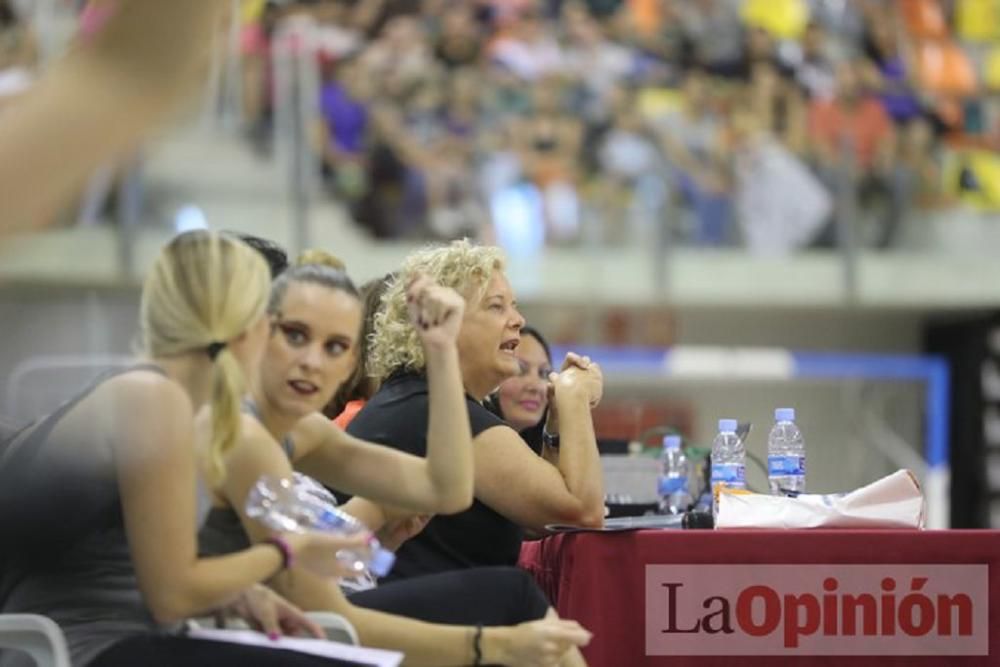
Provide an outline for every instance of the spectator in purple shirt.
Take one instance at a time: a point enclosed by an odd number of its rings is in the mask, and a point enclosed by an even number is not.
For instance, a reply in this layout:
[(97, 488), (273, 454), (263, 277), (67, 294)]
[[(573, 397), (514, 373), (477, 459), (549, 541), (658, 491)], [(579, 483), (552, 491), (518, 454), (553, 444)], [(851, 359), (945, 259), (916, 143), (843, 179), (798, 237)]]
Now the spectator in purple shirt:
[(355, 201), (367, 191), (366, 164), (366, 154), (370, 112), (369, 105), (373, 96), (372, 85), (358, 61), (348, 60), (338, 68), (338, 75), (325, 83), (320, 92), (321, 117), (317, 125), (317, 148), (322, 161), (323, 172), (334, 191), (350, 201)]

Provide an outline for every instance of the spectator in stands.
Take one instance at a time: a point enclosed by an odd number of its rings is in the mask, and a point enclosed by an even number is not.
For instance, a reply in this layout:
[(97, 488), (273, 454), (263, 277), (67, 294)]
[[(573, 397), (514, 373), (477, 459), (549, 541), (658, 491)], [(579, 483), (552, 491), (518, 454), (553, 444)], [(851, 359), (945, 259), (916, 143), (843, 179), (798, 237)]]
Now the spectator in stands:
[(693, 235), (694, 243), (701, 245), (723, 245), (731, 240), (731, 221), (730, 176), (726, 154), (724, 118), (719, 117), (712, 108), (708, 78), (702, 70), (692, 69), (686, 75), (682, 87), (679, 107), (653, 120), (663, 152), (670, 163), (679, 190), (694, 210), (696, 225)]
[(828, 99), (834, 95), (836, 83), (835, 70), (828, 46), (828, 37), (823, 27), (818, 23), (813, 22), (807, 26), (802, 42), (802, 51), (801, 58), (795, 66), (795, 78), (812, 99)]
[(411, 93), (412, 88), (435, 72), (435, 63), (426, 28), (416, 16), (400, 15), (389, 20), (378, 38), (365, 49), (361, 55), (367, 75), (374, 81), (378, 82), (384, 94), (390, 99), (398, 102)]
[(377, 238), (395, 238), (412, 235), (423, 225), (423, 213), (426, 207), (424, 188), (419, 169), (422, 150), (408, 133), (406, 122), (398, 106), (383, 98), (373, 105), (371, 112), (372, 133), (368, 159), (368, 190), (353, 210), (354, 217)]
[(681, 22), (687, 42), (693, 45), (694, 62), (714, 75), (723, 76), (739, 76), (744, 70), (744, 28), (737, 10), (737, 4), (729, 0), (688, 0), (682, 3)]
[(525, 3), (524, 8), (517, 12), (507, 25), (503, 27), (490, 49), (490, 54), (493, 61), (513, 72), (524, 81), (533, 82), (545, 77), (560, 74), (564, 66), (562, 49), (543, 21), (539, 4), (536, 0)]
[(645, 33), (633, 26), (629, 33), (638, 37), (637, 42), (644, 54), (648, 54), (669, 68), (670, 79), (675, 81), (680, 79), (680, 71), (692, 65), (693, 53), (693, 46), (688, 39), (681, 21), (681, 10), (684, 0), (660, 0), (657, 4), (659, 20), (653, 32)]
[(604, 210), (602, 239), (607, 243), (621, 237), (626, 230), (620, 228), (623, 224), (628, 225), (628, 232), (633, 242), (652, 242), (655, 237), (653, 232), (666, 201), (666, 183), (663, 160), (657, 147), (655, 135), (641, 115), (634, 90), (619, 88), (615, 94), (611, 125), (600, 139), (597, 149), (597, 165), (600, 175), (595, 184), (595, 194)]
[(785, 74), (773, 60), (762, 60), (751, 64), (749, 85), (745, 89), (745, 99), (749, 101), (758, 122), (762, 129), (781, 140), (789, 150), (802, 156), (806, 151), (807, 104), (802, 89), (794, 83), (790, 74)]
[(389, 25), (395, 19), (399, 17), (418, 17), (425, 0), (356, 0), (351, 0), (354, 7), (353, 17), (355, 25), (365, 30), (366, 36), (371, 40), (384, 33)]
[(324, 83), (320, 92), (321, 117), (316, 120), (316, 136), (318, 153), (322, 161), (323, 171), (337, 195), (350, 204), (360, 199), (368, 190), (368, 172), (367, 161), (370, 142), (370, 105), (374, 96), (373, 83), (360, 63), (355, 58), (340, 62), (334, 77)]
[(869, 92), (863, 89), (861, 81), (863, 62), (856, 60), (843, 63), (837, 68), (837, 85), (835, 98), (828, 100), (814, 99), (809, 108), (808, 131), (814, 158), (823, 169), (843, 162), (845, 148), (850, 150), (861, 176), (878, 173), (890, 166), (894, 150), (895, 135), (890, 118), (878, 100)]
[[(160, 253), (143, 288), (140, 321), (145, 359), (129, 368), (106, 375), (48, 417), (24, 429), (6, 448), (0, 472), (0, 523), (5, 537), (2, 611), (44, 613), (58, 623), (67, 636), (73, 664), (89, 667), (203, 665), (328, 665), (318, 657), (261, 648), (200, 641), (169, 634), (164, 626), (213, 609), (238, 614), (272, 634), (305, 630), (319, 636), (321, 631), (286, 602), (254, 583), (270, 578), (293, 562), (322, 576), (341, 576), (348, 571), (334, 556), (339, 548), (360, 548), (369, 536), (341, 537), (318, 533), (290, 534), (219, 559), (197, 558), (196, 529), (212, 501), (212, 487), (226, 479), (225, 457), (239, 437), (240, 405), (246, 371), (257, 366), (268, 330), (265, 314), (269, 283), (267, 266), (254, 251), (235, 239), (204, 231), (175, 237)], [(203, 409), (212, 414), (203, 430), (195, 430), (195, 413)], [(14, 654), (7, 652), (2, 661), (4, 666), (25, 664)]]
[(743, 58), (737, 72), (742, 80), (748, 78), (752, 67), (760, 62), (770, 62), (782, 69), (787, 69), (774, 37), (765, 29), (761, 27), (752, 27), (745, 30), (746, 44)]
[(478, 63), (481, 53), (481, 44), (484, 37), (475, 16), (472, 3), (460, 2), (449, 7), (441, 18), (441, 31), (437, 37), (434, 52), (438, 61), (450, 70), (474, 66)]
[(446, 286), (461, 290), (468, 304), (457, 339), (467, 410), (472, 425), (475, 474), (475, 501), (469, 510), (450, 516), (435, 516), (424, 530), (401, 547), (390, 580), (482, 565), (514, 565), (519, 553), (522, 526), (538, 530), (553, 522), (600, 526), (603, 520), (603, 483), (590, 409), (601, 397), (602, 379), (598, 365), (570, 356), (562, 372), (550, 378), (554, 386), (548, 428), (562, 440), (557, 459), (538, 458), (516, 432), (479, 403), (504, 380), (521, 372), (515, 354), (523, 321), (506, 278), (502, 255), (497, 249), (459, 241), (411, 253), (383, 300), (383, 310), (377, 315), (370, 359), (371, 369), (382, 385), (348, 427), (348, 433), (422, 456), (428, 447), (423, 434), (427, 416), (428, 386), (418, 332), (408, 323), (405, 285), (413, 276), (424, 274)]
[(602, 25), (588, 14), (585, 7), (579, 2), (565, 4), (563, 14), (567, 23), (565, 27), (567, 42), (564, 73), (574, 81), (579, 81), (585, 95), (583, 109), (590, 120), (606, 118), (612, 92), (632, 74), (635, 68), (633, 53), (630, 49), (609, 39)]
[[(460, 453), (471, 454), (465, 410), (453, 410), (453, 403), (462, 401), (455, 338), (463, 312), (461, 296), (422, 277), (406, 286), (409, 323), (418, 330), (430, 365), (429, 382), (435, 386), (428, 420), (430, 441), (448, 445), (431, 453), (426, 461), (382, 447), (371, 447), (343, 433), (318, 412), (352, 370), (361, 314), (357, 291), (335, 258), (313, 250), (275, 280), (269, 309), (276, 321), (249, 411), (244, 416), (240, 441), (226, 457), (231, 472), (221, 490), (229, 505), (214, 508), (200, 539), (207, 553), (224, 554), (265, 539), (268, 533), (244, 512), (242, 499), (260, 476), (291, 477), (292, 465), (326, 483), (405, 507), (449, 511), (453, 508), (429, 501), (425, 464), (459, 464)], [(294, 567), (274, 580), (273, 585), (309, 610), (339, 612), (351, 621), (365, 645), (402, 650), (415, 664), (469, 664), (475, 623), (487, 625), (479, 644), (483, 659), (495, 664), (521, 665), (537, 660), (568, 665), (581, 664), (577, 653), (566, 651), (589, 637), (577, 624), (550, 618), (549, 604), (526, 573), (511, 567), (443, 574), (355, 593), (347, 601), (339, 587)], [(356, 496), (342, 508), (399, 543), (399, 524), (409, 522), (410, 516)], [(464, 426), (465, 436), (457, 436), (449, 426)], [(416, 622), (413, 618), (449, 626)]]
[(564, 90), (558, 78), (539, 80), (532, 86), (531, 109), (528, 115), (513, 125), (514, 142), (518, 149), (525, 176), (538, 189), (541, 206), (541, 218), (545, 227), (545, 237), (549, 243), (569, 242), (577, 240), (579, 232), (580, 212), (576, 184), (579, 175), (577, 171), (583, 139), (583, 125), (580, 119), (568, 112), (564, 103)]
[(245, 134), (255, 148), (262, 153), (269, 151), (273, 117), (273, 77), (271, 57), (271, 47), (273, 36), (285, 11), (281, 3), (274, 0), (269, 0), (259, 4), (256, 10), (243, 18), (244, 22), (241, 28), (240, 41), (241, 88)]
[[(885, 202), (884, 211), (869, 242), (880, 248), (888, 247), (892, 242), (908, 196), (906, 187), (895, 167), (897, 137), (891, 119), (878, 99), (862, 87), (861, 77), (864, 63), (854, 59), (838, 66), (836, 96), (830, 100), (812, 100), (809, 111), (808, 134), (812, 158), (821, 178), (833, 192), (842, 187), (841, 180), (851, 174), (863, 205), (879, 201)], [(834, 231), (831, 226), (821, 239), (822, 244), (833, 243)]]
[(444, 79), (436, 75), (429, 75), (414, 82), (404, 105), (405, 115), (394, 105), (382, 104), (375, 118), (376, 136), (382, 151), (375, 156), (381, 159), (385, 181), (373, 183), (370, 203), (376, 233), (391, 236), (422, 236), (427, 234), (447, 238), (475, 231), (485, 220), (475, 186), (475, 172), (467, 167), (473, 156), (471, 124), (476, 113), (476, 89), (460, 85), (460, 76), (453, 77), (454, 88), (464, 90), (451, 95), (445, 107)]
[(916, 117), (901, 128), (901, 143), (898, 161), (912, 176), (913, 203), (918, 209), (925, 210), (939, 209), (955, 202), (944, 187), (942, 146), (935, 133), (933, 124), (927, 117)]
[(880, 20), (868, 23), (865, 48), (868, 56), (875, 64), (881, 76), (880, 97), (885, 110), (896, 124), (905, 123), (923, 114), (922, 105), (914, 89), (912, 66), (901, 45), (897, 33), (898, 28), (892, 20), (892, 14), (887, 10)]
[(313, 8), (311, 14), (316, 23), (316, 39), (321, 58), (328, 62), (338, 63), (343, 59), (356, 54), (365, 45), (364, 34), (354, 23), (349, 0), (319, 0)]
[[(871, 0), (808, 0), (811, 20), (822, 27), (830, 39), (829, 48), (835, 61), (850, 59), (861, 55), (861, 48), (866, 28), (866, 12)], [(875, 0), (877, 4), (882, 0)]]

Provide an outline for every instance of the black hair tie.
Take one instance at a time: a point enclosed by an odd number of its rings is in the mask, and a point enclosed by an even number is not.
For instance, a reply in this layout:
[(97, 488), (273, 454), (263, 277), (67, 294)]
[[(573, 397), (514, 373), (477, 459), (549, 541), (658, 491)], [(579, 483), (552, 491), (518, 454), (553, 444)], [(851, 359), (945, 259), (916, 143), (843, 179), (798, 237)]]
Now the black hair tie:
[(227, 346), (225, 342), (216, 341), (211, 343), (207, 346), (206, 351), (209, 357), (213, 361), (215, 361), (221, 351)]

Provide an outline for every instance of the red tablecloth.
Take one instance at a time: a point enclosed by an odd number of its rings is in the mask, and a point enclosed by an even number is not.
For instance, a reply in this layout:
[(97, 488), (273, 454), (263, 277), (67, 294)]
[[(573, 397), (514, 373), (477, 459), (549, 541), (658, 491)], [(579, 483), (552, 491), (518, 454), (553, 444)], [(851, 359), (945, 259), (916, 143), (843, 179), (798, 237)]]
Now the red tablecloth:
[[(562, 617), (576, 619), (595, 634), (584, 653), (591, 667), (634, 667), (644, 665), (737, 665), (741, 666), (873, 664), (882, 667), (901, 665), (1000, 666), (1000, 531), (866, 531), (826, 530), (798, 531), (690, 531), (664, 530), (611, 533), (577, 533), (556, 535), (537, 542), (524, 543), (520, 565), (532, 573)], [(988, 604), (988, 613), (980, 603), (976, 608), (988, 634), (988, 656), (941, 656), (899, 657), (897, 647), (920, 644), (898, 630), (890, 654), (871, 657), (816, 655), (803, 656), (746, 654), (739, 656), (647, 656), (647, 565), (671, 564), (672, 568), (651, 568), (655, 571), (686, 572), (692, 585), (670, 591), (679, 594), (698, 588), (700, 575), (710, 582), (720, 577), (749, 587), (760, 583), (761, 572), (769, 570), (794, 578), (805, 572), (819, 573), (820, 582), (828, 570), (815, 567), (794, 567), (798, 564), (821, 564), (846, 581), (854, 570), (875, 573), (873, 596), (880, 601), (886, 576), (898, 578), (899, 587), (893, 604), (899, 604), (921, 579), (912, 577), (917, 568), (891, 566), (907, 564), (926, 566), (948, 585), (949, 572), (973, 570), (980, 584), (970, 594)], [(945, 568), (937, 564), (981, 564), (977, 567)], [(654, 595), (664, 596), (663, 584), (652, 583)], [(702, 598), (682, 601), (690, 609), (692, 604), (700, 608)], [(757, 566), (768, 564), (788, 564), (779, 570)], [(859, 641), (854, 637), (838, 637), (837, 642)], [(690, 635), (672, 634), (668, 638), (690, 639)], [(705, 636), (703, 645), (713, 645), (714, 637)], [(927, 591), (942, 582), (930, 581)], [(846, 565), (872, 565), (865, 568), (851, 568)], [(987, 638), (980, 639), (985, 651)]]

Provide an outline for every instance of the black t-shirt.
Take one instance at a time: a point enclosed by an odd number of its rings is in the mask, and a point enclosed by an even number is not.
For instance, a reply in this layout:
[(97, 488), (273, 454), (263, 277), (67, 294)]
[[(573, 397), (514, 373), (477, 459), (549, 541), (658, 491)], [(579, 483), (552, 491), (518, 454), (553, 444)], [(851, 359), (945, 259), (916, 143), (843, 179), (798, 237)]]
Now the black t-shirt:
[[(476, 499), (468, 510), (452, 515), (434, 517), (420, 534), (404, 543), (397, 553), (397, 562), (386, 579), (391, 580), (469, 567), (516, 564), (523, 536), (521, 528)], [(348, 426), (348, 432), (357, 437), (387, 445), (415, 455), (425, 456), (429, 406), (427, 381), (424, 376), (415, 374), (399, 374), (388, 379)], [(487, 410), (471, 397), (465, 396), (473, 437), (492, 427), (505, 425), (504, 421)]]

